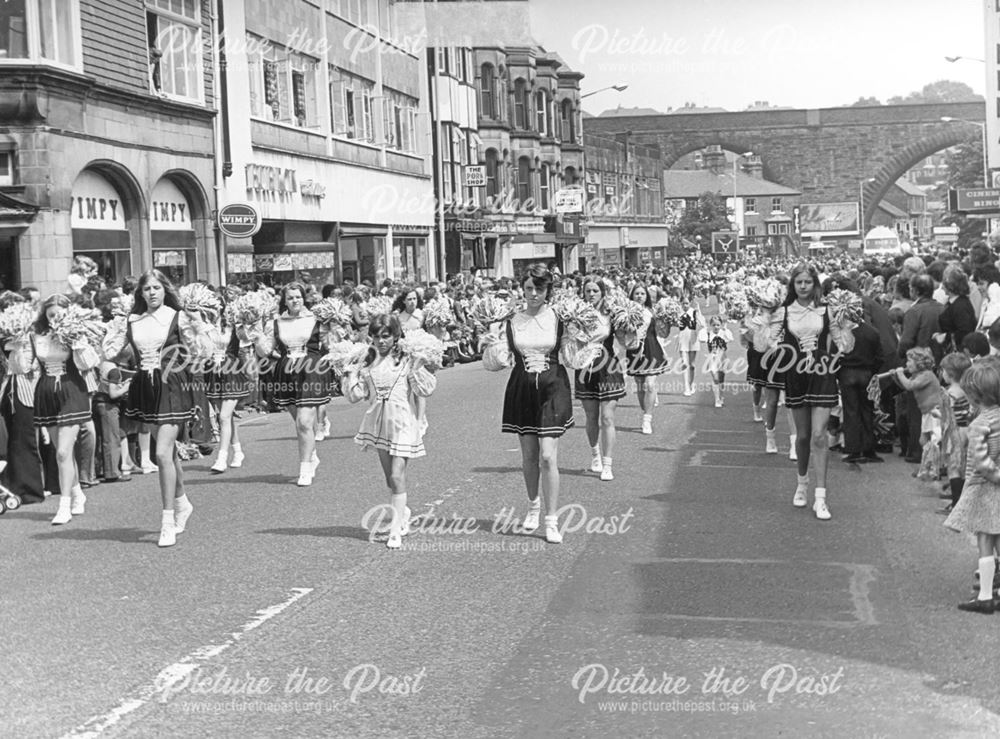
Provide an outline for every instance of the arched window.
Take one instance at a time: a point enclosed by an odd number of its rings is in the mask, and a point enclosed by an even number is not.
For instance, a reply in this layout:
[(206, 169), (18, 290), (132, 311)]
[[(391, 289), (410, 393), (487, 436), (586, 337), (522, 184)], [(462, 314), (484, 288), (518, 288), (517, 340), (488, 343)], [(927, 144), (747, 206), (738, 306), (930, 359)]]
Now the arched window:
[(538, 90), (535, 95), (536, 130), (543, 136), (547, 136), (551, 134), (546, 126), (546, 111), (548, 107), (547, 96), (543, 90)]
[(487, 197), (494, 198), (499, 194), (500, 188), (500, 174), (498, 170), (498, 166), (499, 162), (498, 153), (495, 149), (488, 149), (485, 154), (486, 176), (486, 193)]
[(523, 210), (528, 200), (532, 198), (531, 165), (530, 157), (523, 156), (518, 159), (517, 176), (517, 198), (519, 202), (518, 207)]
[(565, 168), (564, 173), (564, 184), (568, 186), (573, 185), (577, 183), (577, 176), (576, 169), (571, 166)]
[(561, 131), (563, 141), (567, 143), (576, 143), (574, 114), (572, 100), (566, 99), (562, 101), (561, 110)]
[(485, 118), (493, 119), (497, 119), (496, 98), (496, 79), (493, 66), (488, 63), (482, 65), (480, 76), (480, 115)]
[(516, 129), (525, 130), (529, 128), (529, 99), (527, 83), (523, 78), (518, 78), (514, 84), (514, 125)]

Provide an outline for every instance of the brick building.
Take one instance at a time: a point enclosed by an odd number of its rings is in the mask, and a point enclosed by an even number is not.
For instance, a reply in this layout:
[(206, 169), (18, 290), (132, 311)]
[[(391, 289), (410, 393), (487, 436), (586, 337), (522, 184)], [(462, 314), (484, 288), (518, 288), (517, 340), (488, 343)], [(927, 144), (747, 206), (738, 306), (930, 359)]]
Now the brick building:
[(65, 290), (65, 278), (75, 253), (93, 257), (108, 280), (114, 281), (156, 266), (180, 283), (201, 276), (217, 280), (220, 273), (212, 223), (214, 174), (214, 92), (211, 2), (204, 0), (6, 0), (0, 7), (0, 279), (6, 288), (36, 285), (44, 295)]

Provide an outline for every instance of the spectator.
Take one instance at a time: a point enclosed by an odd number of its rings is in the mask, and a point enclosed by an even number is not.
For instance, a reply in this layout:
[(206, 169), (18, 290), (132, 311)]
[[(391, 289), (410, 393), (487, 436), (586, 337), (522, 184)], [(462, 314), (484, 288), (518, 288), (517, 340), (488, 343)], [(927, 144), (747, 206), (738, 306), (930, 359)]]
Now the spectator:
[(969, 298), (969, 285), (967, 276), (958, 264), (947, 267), (943, 275), (942, 287), (946, 296), (946, 305), (939, 317), (940, 331), (934, 335), (935, 341), (944, 347), (942, 355), (958, 349), (966, 335), (974, 330), (977, 322), (974, 308)]

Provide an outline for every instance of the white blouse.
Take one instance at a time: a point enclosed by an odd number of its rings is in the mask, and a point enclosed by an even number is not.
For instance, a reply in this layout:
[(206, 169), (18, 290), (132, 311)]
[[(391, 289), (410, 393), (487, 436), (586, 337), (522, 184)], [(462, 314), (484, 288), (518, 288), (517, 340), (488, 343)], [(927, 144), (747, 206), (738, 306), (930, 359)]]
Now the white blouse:
[[(542, 372), (549, 368), (549, 355), (556, 346), (558, 331), (558, 317), (550, 307), (545, 306), (534, 317), (524, 312), (515, 313), (510, 320), (514, 346), (523, 357), (526, 370), (533, 373)], [(485, 347), (483, 360), (485, 369), (492, 371), (499, 371), (513, 366), (514, 358), (507, 341), (506, 331), (501, 328), (501, 335), (493, 334), (492, 343)], [(576, 343), (565, 331), (562, 343), (563, 350)], [(564, 354), (562, 364), (569, 364)]]
[(853, 324), (841, 326), (834, 321), (828, 306), (812, 304), (805, 306), (796, 301), (786, 307), (779, 307), (770, 314), (769, 318), (765, 315), (766, 325), (761, 325), (754, 338), (755, 349), (763, 353), (778, 346), (786, 313), (788, 330), (798, 341), (802, 351), (813, 351), (817, 346), (819, 337), (822, 332), (825, 313), (829, 323), (830, 335), (838, 350), (845, 353), (850, 352), (854, 347)]
[(288, 349), (288, 357), (293, 358), (301, 358), (307, 354), (307, 345), (313, 333), (317, 321), (311, 312), (304, 311), (294, 317), (284, 314), (277, 319), (277, 336)]

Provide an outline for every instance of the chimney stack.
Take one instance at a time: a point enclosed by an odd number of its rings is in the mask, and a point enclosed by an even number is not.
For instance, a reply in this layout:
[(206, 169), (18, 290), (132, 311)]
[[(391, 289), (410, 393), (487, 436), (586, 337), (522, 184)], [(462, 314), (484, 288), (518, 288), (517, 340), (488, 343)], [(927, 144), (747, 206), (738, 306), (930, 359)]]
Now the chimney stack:
[(744, 168), (744, 171), (752, 177), (759, 180), (763, 180), (763, 167), (761, 157), (754, 155), (747, 158)]
[(711, 145), (704, 151), (702, 159), (704, 168), (711, 171), (716, 174), (723, 174), (727, 169), (727, 163), (725, 154), (720, 145)]

